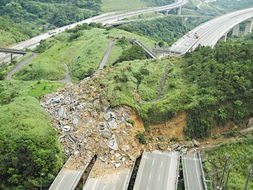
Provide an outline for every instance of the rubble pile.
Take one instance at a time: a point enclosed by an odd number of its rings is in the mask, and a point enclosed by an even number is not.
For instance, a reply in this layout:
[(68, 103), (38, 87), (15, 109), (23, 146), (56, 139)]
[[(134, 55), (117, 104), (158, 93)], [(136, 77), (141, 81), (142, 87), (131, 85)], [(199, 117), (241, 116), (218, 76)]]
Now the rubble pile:
[(100, 92), (101, 88), (98, 82), (92, 78), (87, 78), (79, 83), (74, 85), (70, 85), (52, 94), (47, 95), (42, 98), (41, 104), (51, 116), (54, 124), (59, 134), (59, 139), (63, 146), (67, 156), (74, 156), (80, 164), (88, 163), (95, 154), (99, 160), (112, 168), (129, 167), (134, 163), (136, 157), (140, 156), (142, 147), (136, 139), (135, 137), (137, 132), (145, 129), (138, 128), (129, 122), (133, 114), (132, 111), (124, 107), (119, 107), (113, 108), (110, 103), (110, 102), (100, 96)]

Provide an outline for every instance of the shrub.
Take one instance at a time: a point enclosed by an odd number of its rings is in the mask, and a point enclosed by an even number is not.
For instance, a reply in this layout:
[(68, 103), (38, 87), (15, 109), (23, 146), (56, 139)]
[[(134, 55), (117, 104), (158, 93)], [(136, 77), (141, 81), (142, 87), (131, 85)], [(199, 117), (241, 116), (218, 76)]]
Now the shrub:
[(136, 135), (137, 140), (138, 138), (139, 143), (144, 144), (144, 145), (148, 143), (146, 141), (145, 134), (140, 132)]

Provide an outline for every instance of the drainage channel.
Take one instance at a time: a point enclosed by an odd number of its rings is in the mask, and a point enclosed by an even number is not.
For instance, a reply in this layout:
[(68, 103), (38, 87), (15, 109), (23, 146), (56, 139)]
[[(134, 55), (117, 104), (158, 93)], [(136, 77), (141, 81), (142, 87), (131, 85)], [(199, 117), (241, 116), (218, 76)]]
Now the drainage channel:
[(183, 170), (182, 155), (180, 156), (179, 169), (179, 174), (178, 183), (177, 190), (185, 190), (184, 179)]
[(141, 161), (142, 155), (138, 157), (135, 162), (132, 172), (130, 180), (128, 187), (128, 189), (126, 190), (133, 190), (135, 181), (136, 179), (137, 174), (139, 167)]
[(84, 185), (86, 182), (95, 163), (97, 159), (97, 155), (95, 155), (92, 159), (84, 172), (84, 173), (78, 185), (75, 190), (82, 190)]

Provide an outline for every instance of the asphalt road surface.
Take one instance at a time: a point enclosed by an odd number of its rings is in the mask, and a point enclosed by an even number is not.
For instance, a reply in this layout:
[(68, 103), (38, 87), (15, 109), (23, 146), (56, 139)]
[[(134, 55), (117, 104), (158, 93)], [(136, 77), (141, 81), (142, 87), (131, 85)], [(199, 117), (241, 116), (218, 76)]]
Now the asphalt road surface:
[[(16, 49), (31, 49), (37, 46), (41, 40), (44, 40), (64, 31), (75, 27), (82, 24), (87, 23), (96, 22), (104, 24), (108, 24), (127, 18), (145, 13), (147, 13), (157, 11), (169, 10), (174, 8), (181, 7), (186, 4), (189, 0), (178, 0), (177, 2), (167, 5), (159, 7), (148, 8), (141, 10), (120, 14), (112, 15), (112, 13), (108, 13), (97, 16), (81, 21), (65, 26), (52, 30), (47, 33), (45, 33), (25, 41), (19, 43), (9, 48)], [(0, 61), (4, 61), (8, 60), (10, 56), (2, 53), (0, 53)]]
[(34, 53), (33, 55), (22, 61), (10, 71), (6, 77), (7, 80), (12, 80), (12, 76), (16, 73), (20, 71), (22, 68), (24, 66), (30, 62), (40, 54), (38, 54)]
[[(76, 162), (76, 158), (74, 158), (70, 157), (67, 161), (64, 166), (60, 171), (51, 185), (49, 189), (50, 190), (75, 190), (75, 189), (79, 182), (85, 170), (88, 166), (88, 164), (79, 165), (79, 167), (74, 169), (72, 169), (72, 164)], [(92, 160), (92, 158), (89, 159)]]
[(91, 178), (89, 177), (85, 184), (85, 185), (83, 188), (83, 190), (127, 190), (129, 182), (131, 175), (131, 170), (129, 169), (121, 169), (123, 170), (118, 170), (114, 172), (116, 173), (110, 173), (109, 175), (101, 177), (95, 178)]
[(83, 171), (81, 170), (73, 170), (65, 169), (66, 168), (62, 169), (53, 183), (50, 187), (49, 190), (75, 190), (75, 189), (77, 185), (80, 180), (83, 173)]
[(67, 64), (64, 64), (66, 72), (66, 75), (64, 79), (56, 80), (56, 82), (68, 83), (72, 83), (71, 76), (69, 68)]
[(212, 47), (216, 45), (216, 44), (221, 38), (223, 36), (235, 26), (240, 23), (247, 20), (248, 19), (253, 17), (253, 8), (248, 8), (250, 9), (245, 9), (234, 12), (218, 17), (215, 18), (209, 21), (202, 24), (191, 31), (189, 32), (181, 38), (170, 47), (170, 51), (179, 54), (184, 54), (189, 51), (196, 49), (199, 45), (204, 46), (210, 46)]
[(173, 190), (177, 189), (178, 174), (179, 160), (179, 153), (177, 152), (144, 152), (141, 161), (134, 186), (134, 190)]
[(185, 154), (182, 158), (183, 164), (184, 177), (185, 189), (188, 190), (204, 190), (204, 189), (201, 176), (201, 171), (200, 162), (197, 156), (197, 153), (190, 153), (186, 155)]

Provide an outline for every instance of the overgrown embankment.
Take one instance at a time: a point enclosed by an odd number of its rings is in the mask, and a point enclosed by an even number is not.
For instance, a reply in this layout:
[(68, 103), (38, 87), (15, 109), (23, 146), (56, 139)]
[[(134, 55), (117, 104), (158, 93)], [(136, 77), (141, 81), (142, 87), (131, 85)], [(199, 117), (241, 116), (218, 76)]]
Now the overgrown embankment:
[(25, 189), (38, 188), (42, 185), (47, 188), (54, 178), (54, 176), (62, 166), (63, 158), (62, 148), (57, 139), (55, 131), (51, 125), (49, 115), (40, 107), (38, 99), (40, 96), (55, 90), (61, 86), (61, 84), (42, 81), (36, 82), (6, 81), (2, 81), (0, 84), (0, 163), (0, 189)]
[[(193, 52), (187, 54), (182, 58), (174, 58), (159, 61), (157, 60), (132, 61), (120, 63), (111, 68), (103, 71), (105, 78), (101, 80), (101, 86), (106, 86), (103, 95), (112, 101), (113, 105), (128, 105), (136, 109), (146, 124), (146, 126), (164, 122), (185, 111), (188, 113), (187, 118), (187, 128), (184, 130), (189, 137), (204, 137), (210, 135), (213, 126), (224, 126), (227, 122), (231, 121), (238, 124), (244, 121), (253, 115), (252, 111), (253, 99), (252, 92), (253, 88), (252, 81), (253, 65), (252, 67), (253, 53), (253, 41), (249, 41), (242, 43), (232, 42), (219, 44), (213, 49), (208, 47), (200, 48)], [(166, 67), (168, 67), (168, 77), (162, 93), (160, 99), (153, 101), (156, 97), (160, 80), (163, 76)]]

